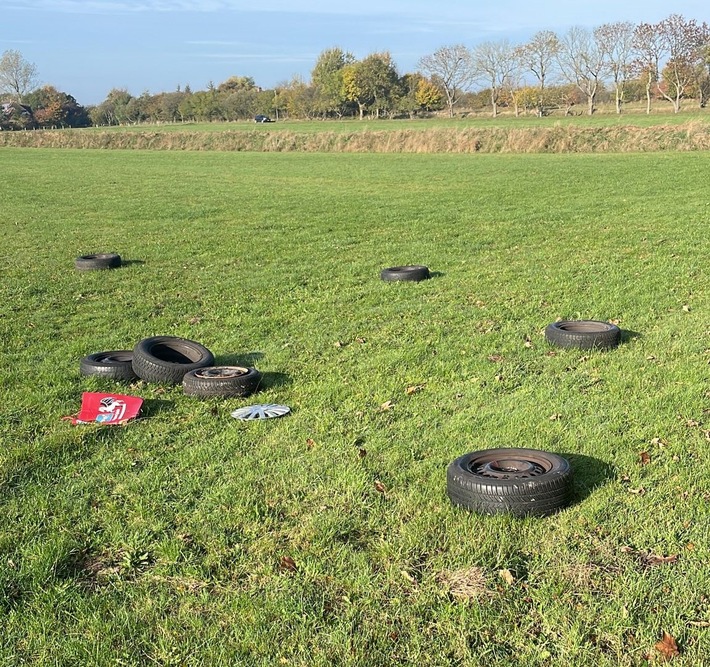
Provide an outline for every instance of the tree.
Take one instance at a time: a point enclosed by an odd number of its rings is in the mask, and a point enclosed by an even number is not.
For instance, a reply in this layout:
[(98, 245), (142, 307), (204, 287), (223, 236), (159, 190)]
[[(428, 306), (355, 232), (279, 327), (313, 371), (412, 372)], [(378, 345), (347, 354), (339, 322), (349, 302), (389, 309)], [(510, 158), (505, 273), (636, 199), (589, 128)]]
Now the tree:
[(472, 64), (474, 72), (483, 78), (489, 86), (490, 92), (490, 99), (493, 117), (497, 117), (499, 100), (503, 91), (512, 87), (511, 83), (515, 78), (515, 74), (519, 67), (516, 51), (507, 40), (497, 42), (485, 42), (478, 45), (472, 50)]
[(343, 115), (347, 101), (343, 93), (343, 72), (345, 67), (355, 62), (353, 55), (336, 47), (322, 51), (311, 73), (311, 81), (315, 91), (317, 110), (321, 112), (324, 117), (333, 114), (339, 117)]
[(644, 85), (646, 100), (646, 113), (650, 114), (651, 109), (652, 89), (659, 79), (659, 65), (663, 49), (663, 43), (656, 25), (641, 23), (635, 27), (632, 44), (636, 57), (633, 63), (634, 70)]
[(563, 37), (560, 43), (560, 50), (558, 56), (558, 63), (564, 78), (570, 83), (576, 86), (587, 98), (587, 114), (592, 115), (595, 110), (595, 100), (604, 74), (606, 62), (606, 53), (604, 49), (604, 44), (600, 42), (595, 34), (584, 28), (576, 26), (571, 28)]
[(454, 115), (453, 108), (459, 100), (460, 94), (470, 86), (474, 78), (471, 53), (464, 45), (457, 45), (441, 47), (432, 54), (424, 57), (419, 61), (419, 68), (440, 86), (445, 96), (450, 118)]
[(85, 108), (78, 104), (74, 97), (58, 90), (52, 86), (47, 85), (33, 91), (25, 96), (25, 103), (32, 108), (35, 120), (39, 127), (87, 127), (90, 123), (89, 118)]
[(545, 89), (551, 75), (553, 74), (560, 48), (560, 42), (555, 32), (544, 30), (535, 34), (531, 41), (517, 48), (516, 52), (521, 65), (534, 74), (538, 82), (537, 108), (539, 116), (543, 116), (546, 103), (545, 94)]
[(25, 95), (37, 86), (37, 71), (35, 65), (25, 60), (20, 52), (15, 50), (6, 50), (0, 58), (0, 94), (3, 93), (10, 95), (13, 100), (22, 103)]
[(656, 85), (658, 91), (662, 96), (673, 104), (674, 113), (678, 113), (681, 108), (681, 101), (688, 90), (693, 84), (696, 77), (696, 66), (703, 62), (706, 48), (710, 39), (710, 29), (706, 23), (698, 24), (695, 19), (687, 20), (681, 15), (673, 14), (656, 25), (654, 28), (659, 37), (659, 42), (661, 50), (661, 58), (667, 59), (663, 72)]
[(612, 76), (614, 86), (616, 114), (620, 114), (625, 92), (625, 87), (633, 72), (634, 38), (635, 26), (629, 22), (615, 22), (601, 25), (595, 29), (595, 37), (607, 59), (608, 69)]
[(248, 76), (233, 76), (217, 86), (217, 91), (221, 93), (229, 93), (233, 92), (258, 90), (258, 89), (253, 78)]
[(395, 100), (399, 92), (399, 78), (394, 62), (388, 52), (370, 54), (364, 59), (347, 66), (343, 69), (343, 91), (346, 99), (354, 102), (358, 105), (359, 117), (362, 121), (365, 110), (374, 109), (375, 117), (379, 117), (381, 112), (388, 112), (393, 109)]

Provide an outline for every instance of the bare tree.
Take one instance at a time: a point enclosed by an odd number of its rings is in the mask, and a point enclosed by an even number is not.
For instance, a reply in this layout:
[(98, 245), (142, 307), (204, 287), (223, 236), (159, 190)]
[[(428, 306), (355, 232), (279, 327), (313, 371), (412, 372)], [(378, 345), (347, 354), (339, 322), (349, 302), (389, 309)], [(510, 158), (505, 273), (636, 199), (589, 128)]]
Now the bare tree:
[[(681, 15), (673, 14), (656, 25), (655, 29), (660, 37), (660, 43), (662, 48), (661, 57), (665, 57), (666, 63), (657, 83), (657, 88), (664, 98), (672, 103), (675, 113), (679, 112), (684, 94), (696, 80), (696, 66), (704, 57), (704, 49), (710, 40), (710, 30), (706, 23), (698, 24), (695, 19), (687, 20)], [(661, 85), (662, 81), (666, 83), (665, 87)]]
[(636, 74), (641, 77), (644, 83), (646, 95), (646, 113), (650, 114), (651, 109), (652, 87), (659, 79), (659, 65), (663, 48), (661, 36), (656, 26), (648, 23), (642, 23), (635, 27), (633, 38), (633, 46), (636, 57), (633, 64)]
[(0, 59), (0, 93), (8, 94), (16, 101), (21, 103), (24, 95), (37, 87), (37, 71), (35, 65), (25, 60), (20, 52), (15, 50), (6, 50)]
[(629, 22), (617, 22), (602, 25), (594, 29), (595, 39), (600, 45), (602, 52), (606, 54), (608, 69), (612, 77), (615, 91), (615, 103), (616, 113), (620, 115), (626, 85), (633, 72), (634, 38), (635, 26)]
[(473, 74), (471, 52), (464, 46), (459, 44), (440, 48), (432, 54), (421, 58), (417, 66), (442, 88), (445, 95), (450, 117), (453, 117), (453, 108), (458, 101), (461, 93), (471, 84), (474, 78)]
[(490, 88), (490, 96), (493, 117), (497, 117), (498, 105), (502, 91), (510, 86), (510, 82), (515, 78), (515, 74), (519, 67), (519, 63), (515, 50), (506, 39), (499, 42), (485, 42), (474, 47), (472, 51), (472, 61), (474, 73), (484, 79)]
[(604, 45), (599, 42), (594, 33), (584, 28), (576, 26), (571, 28), (563, 37), (560, 43), (560, 50), (558, 56), (558, 63), (563, 76), (567, 81), (575, 85), (587, 98), (587, 111), (590, 116), (594, 113), (596, 96), (605, 71), (606, 61), (606, 54), (604, 50)]
[(545, 104), (545, 86), (555, 68), (560, 47), (559, 39), (555, 33), (546, 29), (535, 34), (531, 41), (517, 48), (516, 52), (521, 65), (533, 73), (538, 82), (539, 93), (538, 102), (538, 115), (543, 116)]

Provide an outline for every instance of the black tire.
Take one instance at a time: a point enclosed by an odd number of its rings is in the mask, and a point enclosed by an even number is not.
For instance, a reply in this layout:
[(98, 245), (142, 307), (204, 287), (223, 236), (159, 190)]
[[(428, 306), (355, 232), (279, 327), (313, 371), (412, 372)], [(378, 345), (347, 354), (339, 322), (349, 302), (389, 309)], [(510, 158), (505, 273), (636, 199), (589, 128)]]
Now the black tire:
[(138, 377), (148, 382), (171, 384), (180, 384), (185, 374), (193, 370), (213, 365), (214, 359), (212, 352), (197, 342), (170, 336), (157, 336), (144, 339), (138, 342), (133, 349), (133, 355), (132, 368)]
[(618, 326), (611, 323), (591, 320), (562, 321), (549, 324), (544, 331), (547, 341), (560, 347), (571, 348), (590, 349), (594, 348), (603, 349), (610, 349), (618, 346), (621, 338), (621, 332)]
[(133, 352), (129, 350), (120, 350), (95, 353), (84, 357), (80, 362), (80, 371), (82, 375), (89, 376), (97, 376), (117, 380), (133, 380), (137, 378), (132, 367)]
[(430, 272), (428, 267), (420, 265), (412, 265), (408, 266), (391, 267), (382, 270), (380, 274), (381, 279), (385, 281), (421, 281), (430, 278)]
[(510, 513), (515, 516), (546, 516), (554, 513), (565, 507), (570, 502), (572, 473), (571, 466), (567, 460), (557, 455), (533, 449), (500, 448), (474, 452), (461, 456), (450, 464), (447, 471), (447, 492), (452, 503), (482, 514)]
[(209, 368), (197, 369), (189, 372), (183, 378), (183, 388), (186, 395), (202, 397), (213, 397), (217, 396), (224, 397), (236, 396), (245, 397), (250, 395), (258, 389), (263, 375), (255, 368), (231, 366), (214, 366)]
[(100, 253), (81, 256), (75, 259), (75, 268), (80, 271), (100, 270), (116, 268), (121, 266), (121, 256), (115, 253)]

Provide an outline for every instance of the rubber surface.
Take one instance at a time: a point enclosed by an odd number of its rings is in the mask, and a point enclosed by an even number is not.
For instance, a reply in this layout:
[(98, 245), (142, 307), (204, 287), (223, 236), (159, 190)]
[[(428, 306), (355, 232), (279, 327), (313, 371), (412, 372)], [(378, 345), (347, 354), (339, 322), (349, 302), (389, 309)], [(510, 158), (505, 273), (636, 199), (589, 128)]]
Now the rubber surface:
[(190, 340), (168, 336), (157, 336), (141, 340), (134, 346), (132, 366), (134, 371), (138, 377), (148, 382), (171, 384), (180, 384), (185, 374), (196, 369), (212, 366), (214, 362), (214, 357), (211, 351), (199, 343)]
[(412, 265), (410, 266), (391, 267), (382, 270), (380, 274), (381, 279), (385, 281), (421, 281), (430, 278), (430, 272), (427, 266), (419, 265)]
[(99, 254), (91, 254), (77, 257), (75, 260), (75, 268), (80, 271), (101, 270), (121, 267), (121, 256), (115, 253), (101, 253)]
[(188, 395), (202, 397), (224, 397), (237, 396), (246, 397), (258, 390), (263, 375), (255, 368), (228, 366), (214, 366), (208, 368), (193, 370), (186, 374), (182, 381), (184, 393)]
[(571, 348), (590, 349), (594, 348), (601, 349), (610, 349), (618, 346), (621, 338), (621, 332), (618, 326), (611, 323), (591, 320), (579, 320), (575, 321), (562, 321), (549, 324), (544, 331), (547, 341), (560, 347)]
[[(499, 448), (468, 453), (452, 462), (447, 469), (447, 493), (453, 503), (482, 514), (508, 513), (518, 517), (529, 516), (546, 516), (554, 513), (565, 507), (570, 502), (572, 471), (569, 462), (560, 456), (542, 451), (529, 449)], [(480, 471), (487, 464), (504, 460), (508, 462), (515, 459), (535, 462), (536, 472), (526, 477), (512, 471), (506, 479), (506, 472), (499, 472), (497, 478)]]
[(80, 371), (82, 375), (89, 376), (96, 376), (118, 380), (135, 380), (137, 377), (132, 367), (133, 352), (129, 350), (121, 350), (119, 351), (110, 351), (94, 353), (83, 358), (80, 362)]

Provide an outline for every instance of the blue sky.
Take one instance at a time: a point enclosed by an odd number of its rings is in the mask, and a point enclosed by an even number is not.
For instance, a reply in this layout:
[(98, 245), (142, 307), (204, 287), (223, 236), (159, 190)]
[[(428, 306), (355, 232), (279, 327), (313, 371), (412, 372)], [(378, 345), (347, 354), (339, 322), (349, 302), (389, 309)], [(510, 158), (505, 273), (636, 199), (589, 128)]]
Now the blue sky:
[(233, 75), (250, 76), (265, 89), (299, 76), (307, 80), (320, 52), (335, 45), (361, 58), (373, 52), (387, 50), (392, 54), (400, 73), (415, 71), (418, 60), (441, 46), (461, 43), (471, 47), (480, 42), (506, 39), (521, 44), (541, 28), (561, 33), (574, 24), (591, 27), (612, 21), (657, 22), (672, 13), (710, 23), (710, 7), (705, 0), (679, 0), (675, 2), (608, 0), (589, 2), (535, 2), (531, 0), (496, 0), (478, 3), (474, 0), (351, 0), (344, 2), (317, 0), (251, 0), (2, 0), (0, 19), (0, 52), (14, 48), (37, 67), (40, 80), (72, 95), (83, 105), (101, 103), (111, 88), (124, 88), (135, 95), (171, 91), (189, 84), (193, 90), (205, 89), (210, 81), (218, 84)]

